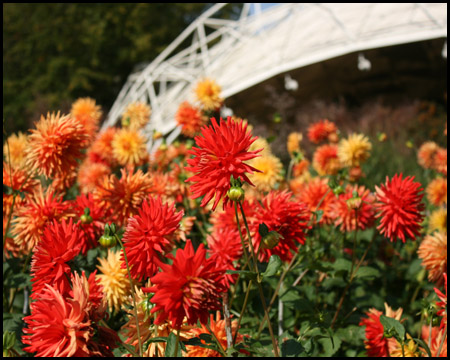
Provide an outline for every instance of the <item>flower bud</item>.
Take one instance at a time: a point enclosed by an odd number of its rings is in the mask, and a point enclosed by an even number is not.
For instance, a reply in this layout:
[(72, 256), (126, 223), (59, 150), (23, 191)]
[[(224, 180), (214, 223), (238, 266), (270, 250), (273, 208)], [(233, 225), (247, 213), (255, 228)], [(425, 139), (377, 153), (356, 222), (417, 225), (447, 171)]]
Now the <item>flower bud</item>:
[(228, 198), (232, 201), (236, 201), (238, 202), (243, 200), (245, 196), (245, 192), (244, 191), (241, 187), (235, 186), (234, 186), (230, 188), (227, 193)]
[(99, 240), (99, 242), (101, 246), (106, 248), (110, 248), (115, 246), (117, 242), (115, 236), (107, 235), (102, 235)]
[(271, 249), (278, 245), (281, 235), (279, 234), (275, 231), (272, 231), (263, 237), (261, 246), (266, 249)]
[(346, 192), (344, 190), (342, 187), (342, 186), (339, 185), (337, 186), (333, 189), (334, 194), (337, 196)]
[(347, 200), (346, 203), (347, 203), (347, 207), (351, 210), (356, 210), (360, 208), (361, 207), (362, 201), (361, 197), (357, 196), (359, 197), (353, 197)]

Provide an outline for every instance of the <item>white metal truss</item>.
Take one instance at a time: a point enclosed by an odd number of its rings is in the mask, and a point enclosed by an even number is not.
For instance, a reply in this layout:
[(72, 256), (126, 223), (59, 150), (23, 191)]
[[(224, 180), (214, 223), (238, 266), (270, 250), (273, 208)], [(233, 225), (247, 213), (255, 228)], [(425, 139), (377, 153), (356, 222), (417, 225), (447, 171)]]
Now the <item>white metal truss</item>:
[[(285, 3), (262, 10), (261, 4), (244, 3), (238, 20), (222, 19), (214, 16), (225, 6), (237, 5), (218, 2), (187, 27), (155, 60), (142, 70), (130, 75), (112, 107), (102, 129), (116, 124), (127, 105), (135, 101), (142, 101), (150, 104), (152, 111), (151, 120), (144, 131), (150, 135), (155, 129), (165, 135), (168, 144), (178, 136), (180, 130), (175, 123), (175, 114), (179, 105), (186, 100), (194, 102), (193, 89), (202, 78), (211, 77), (222, 87), (222, 97), (229, 97), (272, 77), (298, 68), (353, 52), (437, 38), (447, 37), (447, 3), (368, 3), (332, 4), (318, 3)], [(154, 141), (149, 137), (148, 148), (150, 153), (162, 140)], [(180, 48), (187, 41), (191, 42), (189, 46)]]

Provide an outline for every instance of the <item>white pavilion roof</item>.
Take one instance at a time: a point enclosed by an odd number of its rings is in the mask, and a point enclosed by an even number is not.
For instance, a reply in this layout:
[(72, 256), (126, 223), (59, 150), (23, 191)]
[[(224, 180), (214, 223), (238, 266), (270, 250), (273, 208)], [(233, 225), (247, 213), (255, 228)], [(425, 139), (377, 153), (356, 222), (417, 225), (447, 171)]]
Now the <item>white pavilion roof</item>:
[[(149, 134), (155, 129), (166, 135), (169, 144), (179, 133), (174, 117), (180, 103), (186, 100), (194, 102), (193, 89), (202, 78), (211, 77), (222, 87), (222, 95), (227, 98), (272, 77), (285, 72), (353, 52), (431, 39), (447, 37), (447, 3), (405, 3), (391, 4), (387, 3), (311, 4), (301, 3), (279, 4), (262, 11), (260, 4), (244, 4), (240, 18), (236, 21), (221, 19), (213, 16), (222, 8), (233, 4), (218, 3), (205, 12), (184, 31), (151, 63), (141, 71), (131, 74), (111, 109), (103, 128), (114, 126), (129, 103), (136, 101), (144, 101), (152, 107), (151, 120), (145, 130)], [(159, 140), (153, 142), (149, 136), (148, 151), (159, 145)], [(183, 48), (179, 45), (188, 40), (191, 46)]]

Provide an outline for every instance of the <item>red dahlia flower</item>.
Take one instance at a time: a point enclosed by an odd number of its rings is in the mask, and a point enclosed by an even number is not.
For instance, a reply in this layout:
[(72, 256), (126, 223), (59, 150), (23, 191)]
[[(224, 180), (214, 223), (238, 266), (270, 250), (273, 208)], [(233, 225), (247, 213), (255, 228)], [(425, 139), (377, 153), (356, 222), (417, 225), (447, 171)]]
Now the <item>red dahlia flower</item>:
[(262, 199), (262, 206), (258, 203), (253, 219), (250, 221), (250, 228), (255, 252), (257, 251), (262, 240), (258, 230), (260, 224), (265, 223), (269, 231), (277, 231), (281, 236), (278, 245), (271, 249), (261, 249), (259, 255), (260, 261), (267, 261), (271, 255), (276, 254), (284, 261), (290, 261), (293, 255), (291, 250), (296, 251), (298, 243), (305, 244), (305, 231), (308, 227), (307, 223), (311, 217), (306, 204), (301, 203), (292, 199), (292, 193), (288, 191), (272, 191)]
[(31, 264), (31, 273), (33, 277), (31, 281), (33, 282), (31, 298), (36, 299), (40, 298), (42, 292), (45, 288), (45, 284), (50, 284), (63, 295), (66, 295), (71, 289), (68, 277), (71, 272), (71, 268), (67, 263), (79, 254), (82, 243), (83, 232), (71, 220), (67, 223), (63, 219), (61, 224), (55, 220), (45, 228), (41, 241), (36, 245)]
[(308, 137), (310, 141), (316, 144), (327, 139), (334, 142), (337, 140), (337, 128), (335, 124), (327, 119), (322, 119), (317, 122), (310, 125), (308, 129)]
[(242, 120), (237, 123), (228, 116), (227, 121), (220, 120), (220, 124), (217, 124), (216, 118), (211, 118), (212, 125), (202, 129), (201, 135), (194, 137), (198, 147), (194, 147), (188, 153), (195, 156), (187, 161), (190, 166), (185, 169), (196, 174), (185, 181), (194, 183), (190, 186), (193, 194), (192, 198), (197, 198), (204, 195), (201, 205), (203, 207), (215, 196), (214, 204), (212, 210), (214, 211), (220, 200), (224, 197), (224, 206), (229, 200), (226, 192), (230, 189), (230, 178), (232, 174), (235, 179), (239, 178), (253, 185), (245, 173), (260, 172), (253, 167), (246, 164), (245, 162), (256, 157), (256, 154), (262, 150), (248, 151), (249, 147), (257, 138), (252, 138), (251, 132), (247, 130), (247, 124), (244, 125)]
[(414, 177), (407, 177), (402, 180), (402, 175), (395, 174), (391, 181), (386, 177), (386, 184), (382, 184), (380, 188), (376, 186), (376, 192), (377, 202), (375, 206), (378, 211), (376, 218), (382, 218), (378, 227), (379, 231), (392, 241), (396, 241), (399, 237), (404, 243), (407, 236), (413, 239), (418, 235), (424, 215), (421, 213), (424, 209), (424, 205), (421, 201), (424, 193), (420, 194), (418, 193), (423, 190), (420, 183), (413, 182)]
[(91, 326), (91, 322), (85, 310), (86, 302), (81, 303), (74, 299), (65, 299), (61, 293), (46, 283), (39, 296), (38, 300), (30, 304), (31, 315), (24, 318), (27, 327), (23, 329), (25, 334), (22, 338), (24, 344), (29, 345), (23, 349), (31, 353), (36, 352), (36, 356), (41, 357), (64, 357), (79, 356), (81, 357), (90, 356), (90, 352), (87, 344), (89, 340), (93, 335), (93, 330)]
[[(97, 241), (103, 233), (105, 225), (108, 221), (107, 213), (111, 212), (100, 206), (95, 202), (91, 193), (87, 195), (79, 195), (75, 200), (75, 211), (78, 218), (80, 218), (79, 225), (85, 234), (81, 247), (81, 254), (86, 255), (88, 250), (94, 248), (98, 245)], [(84, 221), (85, 208), (88, 208), (90, 217), (89, 221)]]
[(226, 269), (221, 268), (213, 258), (206, 259), (206, 249), (202, 243), (195, 253), (190, 239), (188, 240), (184, 249), (178, 249), (174, 258), (169, 253), (168, 257), (173, 258), (173, 265), (160, 264), (162, 271), (151, 278), (152, 287), (143, 291), (155, 293), (150, 301), (156, 305), (150, 312), (159, 314), (154, 324), (160, 324), (169, 319), (172, 323), (174, 328), (179, 328), (186, 316), (189, 325), (195, 325), (199, 319), (202, 324), (207, 323), (210, 310), (217, 310), (221, 308), (220, 293), (228, 290), (220, 283)]
[[(163, 204), (161, 197), (150, 197), (144, 201), (142, 207), (138, 210), (138, 214), (133, 217), (129, 218), (127, 227), (123, 237), (124, 246), (131, 269), (130, 270), (132, 277), (140, 280), (148, 278), (156, 274), (166, 253), (172, 251), (173, 241), (173, 235), (179, 226), (183, 213), (182, 211), (177, 212), (173, 204)], [(126, 267), (123, 258), (122, 268)]]
[[(374, 209), (373, 204), (375, 199), (367, 188), (366, 190), (364, 186), (350, 185), (346, 187), (346, 192), (338, 196), (337, 201), (332, 204), (331, 216), (335, 219), (335, 226), (340, 226), (341, 231), (355, 231), (357, 228), (363, 230), (372, 226), (374, 219)], [(359, 196), (354, 200), (353, 194), (355, 190)]]

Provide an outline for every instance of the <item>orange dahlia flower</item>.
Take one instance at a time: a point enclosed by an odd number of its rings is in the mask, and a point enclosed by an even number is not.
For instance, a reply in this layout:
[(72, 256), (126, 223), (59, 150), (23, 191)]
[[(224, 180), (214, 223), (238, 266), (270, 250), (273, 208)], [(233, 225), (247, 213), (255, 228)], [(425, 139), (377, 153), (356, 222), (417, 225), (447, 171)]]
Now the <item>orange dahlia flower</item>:
[(235, 179), (240, 178), (241, 180), (253, 185), (245, 173), (251, 174), (258, 170), (247, 164), (246, 161), (255, 158), (259, 150), (248, 152), (249, 147), (255, 140), (242, 122), (234, 122), (229, 116), (226, 122), (221, 119), (219, 125), (214, 117), (211, 119), (212, 125), (202, 129), (201, 135), (194, 137), (198, 147), (193, 147), (188, 153), (195, 157), (187, 160), (189, 167), (184, 168), (196, 174), (185, 181), (193, 183), (190, 187), (193, 194), (192, 198), (204, 197), (201, 203), (202, 208), (215, 196), (214, 204), (212, 210), (214, 211), (220, 200), (224, 197), (224, 206), (230, 201), (226, 193), (230, 188), (230, 179), (232, 175)]
[[(339, 195), (336, 201), (331, 206), (330, 216), (335, 219), (334, 220), (335, 227), (340, 226), (340, 230), (344, 232), (359, 229), (363, 230), (371, 227), (375, 219), (375, 211), (373, 204), (376, 198), (363, 186), (353, 185), (348, 185), (346, 189), (345, 193)], [(354, 198), (354, 192), (357, 192), (357, 199)]]
[(447, 203), (447, 180), (441, 177), (437, 177), (428, 184), (426, 190), (427, 197), (431, 204), (436, 206), (440, 206)]
[(98, 129), (99, 122), (102, 115), (101, 107), (96, 104), (95, 100), (88, 97), (78, 99), (72, 104), (71, 111), (71, 116), (77, 120), (83, 127), (88, 135), (90, 139), (93, 139)]
[(32, 177), (26, 170), (9, 166), (9, 164), (3, 162), (3, 184), (15, 190), (20, 191), (26, 193), (30, 193), (40, 184), (39, 180)]
[(423, 143), (419, 149), (417, 154), (418, 160), (419, 165), (427, 169), (429, 168), (433, 168), (434, 166), (434, 159), (439, 147), (435, 142), (429, 141), (424, 143)]
[(185, 101), (179, 107), (175, 116), (176, 121), (179, 126), (181, 126), (181, 133), (188, 137), (194, 137), (208, 121), (207, 117), (203, 116), (198, 108), (192, 106), (189, 102)]
[(434, 159), (434, 169), (446, 176), (447, 176), (447, 149), (439, 148), (436, 153)]
[(418, 255), (422, 260), (422, 264), (428, 272), (428, 280), (434, 283), (438, 286), (442, 285), (444, 281), (443, 273), (447, 272), (447, 234), (442, 232), (435, 232), (426, 236), (421, 243), (418, 250)]
[(54, 220), (60, 221), (60, 220), (75, 216), (70, 203), (61, 199), (63, 198), (57, 195), (52, 190), (44, 192), (41, 186), (38, 186), (34, 192), (25, 197), (25, 201), (21, 206), (17, 208), (16, 217), (12, 223), (12, 230), (11, 232), (15, 239), (15, 242), (28, 252), (39, 242), (46, 225)]
[(122, 126), (131, 128), (129, 129), (137, 130), (143, 128), (150, 120), (151, 110), (150, 106), (144, 103), (140, 102), (135, 102), (128, 105), (125, 111), (122, 116)]
[(421, 224), (424, 217), (422, 213), (424, 209), (424, 205), (422, 201), (423, 196), (421, 184), (413, 181), (415, 177), (407, 177), (403, 179), (403, 174), (397, 174), (390, 180), (386, 176), (386, 183), (381, 185), (381, 187), (375, 186), (377, 202), (375, 204), (377, 212), (376, 218), (381, 218), (378, 230), (392, 241), (399, 239), (405, 242), (407, 237), (413, 239), (420, 234)]
[(137, 214), (144, 200), (150, 194), (152, 187), (152, 182), (148, 174), (144, 174), (140, 168), (135, 174), (125, 169), (121, 169), (121, 177), (119, 180), (114, 174), (107, 177), (103, 177), (93, 194), (94, 200), (101, 206), (108, 208), (115, 209), (112, 218), (118, 226), (126, 225), (129, 217)]
[[(443, 345), (439, 355), (439, 357), (447, 357), (447, 334), (443, 342), (442, 342), (444, 334), (444, 329), (437, 327), (432, 327), (431, 332), (431, 346), (429, 346), (430, 351), (432, 357), (437, 357), (439, 349), (440, 344), (443, 343)], [(421, 336), (423, 341), (428, 344), (430, 337), (430, 330), (428, 325), (422, 325), (422, 331)], [(422, 353), (427, 353), (423, 348)]]
[(98, 134), (95, 140), (92, 144), (87, 153), (89, 160), (95, 163), (101, 162), (109, 166), (113, 166), (116, 164), (116, 160), (114, 159), (113, 152), (112, 142), (118, 130), (118, 129), (114, 127), (110, 127)]
[(336, 201), (336, 197), (328, 185), (327, 179), (323, 179), (316, 177), (307, 183), (298, 194), (298, 199), (307, 205), (309, 211), (311, 212), (320, 210), (323, 211), (322, 217), (319, 223), (331, 224), (333, 220), (331, 213), (333, 203)]
[(337, 153), (338, 149), (337, 145), (331, 145), (327, 144), (321, 146), (317, 148), (313, 156), (313, 161), (312, 165), (319, 175), (333, 175), (337, 173), (341, 166)]
[[(227, 343), (225, 323), (225, 319), (221, 319), (221, 315), (218, 310), (216, 313), (215, 320), (213, 314), (210, 314), (210, 323), (209, 327), (225, 351), (227, 350)], [(223, 357), (220, 353), (214, 350), (197, 346), (193, 346), (187, 345), (187, 354), (186, 352), (187, 357)], [(211, 334), (205, 325), (201, 324), (201, 327), (197, 327), (190, 330), (189, 333), (192, 337), (200, 337), (201, 334)], [(231, 322), (231, 331), (233, 335), (237, 332), (237, 320)], [(236, 337), (235, 345), (243, 341), (243, 335), (238, 333)]]
[(310, 125), (308, 129), (308, 133), (307, 135), (310, 141), (316, 144), (320, 143), (321, 141), (328, 140), (335, 142), (334, 140), (337, 140), (337, 128), (335, 124), (327, 119), (322, 119), (317, 122)]
[(45, 119), (42, 115), (39, 122), (36, 123), (36, 129), (30, 130), (29, 143), (27, 150), (27, 158), (26, 163), (30, 166), (32, 170), (36, 170), (38, 174), (42, 174), (49, 178), (64, 177), (75, 170), (78, 165), (77, 160), (83, 157), (82, 151), (88, 144), (88, 135), (82, 125), (75, 119), (69, 115), (60, 116), (59, 112), (56, 114), (48, 114)]
[(99, 162), (93, 162), (88, 159), (86, 159), (80, 166), (78, 171), (77, 180), (81, 193), (90, 193), (94, 191), (101, 182), (103, 177), (107, 176), (111, 174), (111, 168), (103, 163)]
[[(173, 246), (174, 234), (178, 227), (183, 215), (183, 211), (177, 212), (173, 203), (169, 204), (163, 202), (160, 196), (156, 197), (150, 197), (143, 202), (142, 207), (138, 209), (138, 214), (129, 218), (123, 238), (124, 245), (129, 263), (131, 268), (130, 272), (133, 278), (140, 280), (148, 278), (156, 274), (166, 255), (172, 250)], [(121, 267), (126, 268), (124, 260)]]
[(152, 287), (143, 289), (146, 292), (155, 292), (151, 300), (155, 305), (150, 312), (158, 314), (155, 324), (160, 324), (169, 319), (172, 323), (174, 328), (179, 329), (185, 318), (189, 325), (194, 325), (199, 320), (202, 325), (207, 323), (210, 310), (217, 310), (221, 308), (220, 293), (228, 290), (220, 282), (225, 272), (212, 258), (206, 259), (206, 249), (202, 243), (195, 252), (190, 240), (188, 240), (184, 249), (178, 249), (174, 258), (170, 253), (166, 256), (173, 259), (172, 265), (164, 264), (160, 265), (162, 271), (151, 278)]
[(294, 152), (299, 152), (301, 151), (300, 144), (303, 138), (303, 134), (298, 132), (293, 132), (288, 135), (287, 142), (287, 149), (291, 157), (292, 157)]

